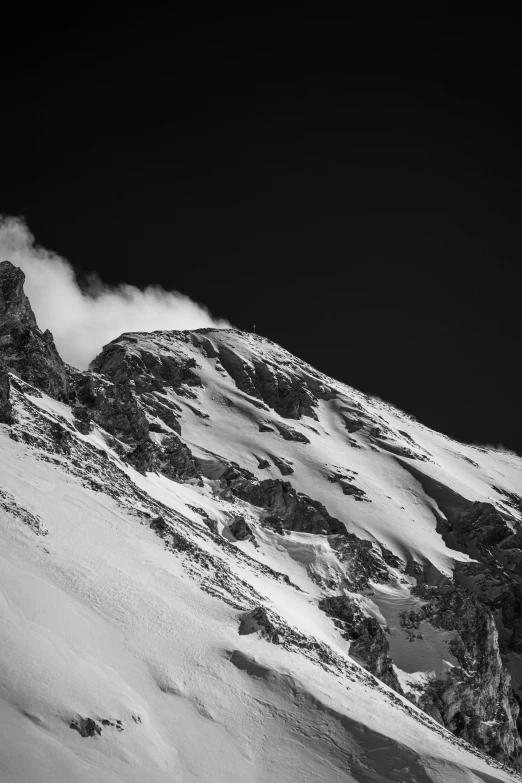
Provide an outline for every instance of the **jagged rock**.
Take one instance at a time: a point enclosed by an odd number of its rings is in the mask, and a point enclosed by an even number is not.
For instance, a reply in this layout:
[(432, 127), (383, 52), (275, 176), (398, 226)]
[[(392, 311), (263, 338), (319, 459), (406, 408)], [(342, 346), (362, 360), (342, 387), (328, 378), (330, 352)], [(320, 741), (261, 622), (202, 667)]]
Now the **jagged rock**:
[(431, 681), (416, 702), (421, 708), (453, 732), (500, 761), (519, 767), (522, 750), (522, 741), (516, 729), (519, 709), (511, 690), (511, 678), (501, 659), (495, 622), (490, 610), (474, 595), (463, 587), (447, 583), (437, 587), (419, 586), (413, 590), (425, 601), (416, 618), (407, 617), (411, 625), (426, 620), (437, 628), (455, 632), (455, 636), (449, 641), (449, 649), (460, 665), (452, 668), (446, 674)]
[(181, 534), (177, 531), (167, 522), (163, 516), (159, 515), (151, 520), (149, 527), (155, 532), (157, 536), (164, 540), (167, 547), (172, 551), (177, 550), (181, 552), (187, 552), (195, 549), (193, 545)]
[(258, 632), (261, 637), (274, 644), (280, 644), (282, 639), (280, 630), (274, 622), (270, 618), (267, 611), (264, 607), (258, 607), (255, 609), (246, 613), (242, 616), (239, 628), (239, 635), (246, 635)]
[[(75, 415), (79, 421), (85, 423), (90, 419), (115, 437), (132, 446), (136, 446), (146, 440), (149, 435), (149, 426), (147, 418), (129, 383), (124, 381), (115, 384), (87, 373), (77, 375), (76, 384), (77, 403), (75, 410)], [(79, 414), (82, 407), (84, 412)]]
[(504, 503), (517, 511), (522, 514), (522, 497), (516, 493), (505, 490), (492, 484), (492, 488), (503, 498)]
[[(364, 422), (357, 418), (347, 414), (341, 411), (341, 417), (345, 427), (348, 432), (352, 434), (362, 429), (364, 425)], [(340, 410), (343, 411), (343, 409)]]
[(148, 472), (159, 472), (172, 479), (182, 481), (201, 476), (201, 472), (199, 464), (185, 444), (174, 434), (170, 434), (163, 439), (161, 446), (149, 440), (144, 440), (135, 447), (126, 457), (127, 461), (140, 472), (144, 474)]
[(339, 485), (344, 495), (353, 497), (356, 501), (364, 501), (371, 502), (369, 498), (367, 498), (366, 493), (360, 488), (355, 485), (350, 477), (345, 476), (338, 472), (335, 472), (327, 476), (328, 481)]
[(329, 542), (344, 570), (346, 586), (352, 591), (361, 591), (367, 588), (370, 582), (387, 583), (390, 579), (390, 573), (383, 555), (386, 551), (393, 559), (393, 568), (397, 559), (389, 551), (375, 543), (367, 540), (361, 539), (345, 530), (343, 534), (328, 537)]
[(92, 430), (93, 426), (91, 417), (87, 409), (80, 405), (76, 405), (73, 409), (74, 425), (79, 432), (83, 434), (89, 434)]
[(124, 334), (104, 347), (101, 353), (96, 357), (91, 366), (93, 370), (104, 375), (116, 383), (132, 383), (138, 395), (144, 393), (154, 391), (163, 391), (165, 386), (170, 387), (180, 393), (184, 385), (189, 386), (202, 387), (202, 381), (194, 370), (196, 363), (194, 359), (185, 357), (181, 355), (174, 356), (163, 354), (153, 353), (135, 345), (135, 338), (131, 335)]
[(207, 516), (202, 519), (211, 532), (218, 536), (219, 533), (218, 525), (217, 521)]
[[(171, 400), (167, 398), (159, 400), (155, 393), (143, 393), (140, 397), (141, 402), (147, 412), (159, 419), (178, 434), (181, 434), (181, 426), (178, 418), (181, 408)], [(152, 431), (152, 425), (149, 425)], [(157, 431), (163, 431), (161, 428)]]
[(59, 451), (69, 455), (71, 451), (72, 437), (71, 433), (67, 429), (57, 422), (53, 422), (50, 427), (50, 434)]
[(478, 546), (482, 548), (485, 546), (495, 546), (514, 533), (494, 506), (490, 503), (476, 502), (467, 510), (463, 513), (455, 523), (455, 526), (467, 541), (476, 539)]
[(170, 528), (167, 524), (165, 520), (162, 516), (156, 516), (150, 523), (150, 528), (156, 532), (160, 534), (164, 534), (170, 530)]
[(291, 466), (287, 461), (272, 454), (271, 453), (271, 457), (274, 463), (281, 473), (283, 475), (290, 475), (294, 473), (294, 469)]
[(247, 540), (255, 542), (255, 539), (253, 531), (246, 521), (243, 516), (238, 516), (228, 526), (229, 530), (236, 540)]
[(70, 722), (69, 728), (76, 730), (83, 738), (101, 736), (102, 728), (97, 722), (90, 718), (78, 717)]
[(71, 395), (69, 380), (65, 365), (59, 355), (50, 331), (43, 332), (39, 329), (29, 301), (23, 290), (25, 276), (23, 271), (6, 260), (0, 263), (0, 356), (11, 371), (30, 384), (59, 400), (68, 401)]
[(280, 535), (284, 535), (285, 532), (281, 518), (277, 516), (273, 515), (268, 515), (260, 520), (261, 525), (266, 528), (272, 530)]
[(403, 693), (393, 667), (393, 663), (389, 655), (389, 645), (385, 632), (376, 619), (365, 615), (355, 602), (345, 595), (331, 597), (324, 597), (319, 603), (319, 608), (329, 616), (333, 617), (336, 625), (344, 638), (350, 641), (350, 654), (375, 676), (398, 692)]
[(286, 425), (280, 423), (276, 423), (276, 427), (280, 434), (285, 440), (309, 444), (310, 440), (302, 433)]
[(304, 379), (298, 376), (285, 374), (279, 367), (253, 359), (252, 365), (245, 363), (229, 346), (221, 346), (219, 356), (222, 365), (234, 381), (240, 390), (263, 401), (267, 405), (284, 418), (299, 419), (304, 415), (317, 419), (314, 408), (318, 403)]
[(288, 530), (326, 535), (346, 532), (344, 525), (337, 519), (329, 514), (323, 504), (310, 498), (303, 493), (297, 493), (289, 482), (283, 482), (278, 479), (267, 479), (258, 483), (244, 479), (232, 487), (233, 494), (259, 507), (267, 509), (271, 514), (279, 517), (284, 527)]
[(14, 416), (10, 398), (10, 383), (9, 374), (5, 365), (0, 358), (0, 423), (9, 424), (14, 423)]

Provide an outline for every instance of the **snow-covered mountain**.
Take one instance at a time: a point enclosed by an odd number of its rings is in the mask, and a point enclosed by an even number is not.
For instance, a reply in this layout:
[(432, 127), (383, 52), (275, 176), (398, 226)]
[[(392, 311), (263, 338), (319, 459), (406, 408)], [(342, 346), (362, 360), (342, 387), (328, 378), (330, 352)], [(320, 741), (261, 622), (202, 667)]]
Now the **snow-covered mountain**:
[(7, 261), (0, 264), (0, 692), (0, 780), (4, 783), (182, 781), (281, 783), (371, 781), (488, 783), (517, 780), (522, 747), (519, 705), (522, 694), (522, 460), (511, 453), (456, 443), (394, 408), (323, 375), (265, 338), (232, 330), (124, 334), (104, 348), (87, 373), (63, 365), (50, 334), (40, 332), (23, 291), (23, 273)]

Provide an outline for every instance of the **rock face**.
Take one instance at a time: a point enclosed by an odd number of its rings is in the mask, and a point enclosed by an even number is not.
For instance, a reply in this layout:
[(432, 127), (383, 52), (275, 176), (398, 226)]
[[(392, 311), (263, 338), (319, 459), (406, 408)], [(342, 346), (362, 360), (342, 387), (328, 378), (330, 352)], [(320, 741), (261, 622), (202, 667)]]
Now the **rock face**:
[(345, 595), (326, 597), (320, 601), (319, 606), (327, 615), (334, 618), (334, 622), (344, 638), (350, 642), (350, 653), (374, 675), (398, 692), (403, 693), (393, 667), (393, 663), (389, 655), (389, 644), (384, 631), (376, 619), (365, 615), (355, 602)]
[(244, 518), (245, 517), (237, 516), (229, 525), (229, 530), (236, 540), (244, 540), (255, 541), (254, 533)]
[(317, 405), (317, 401), (304, 380), (297, 377), (290, 377), (275, 366), (259, 361), (254, 358), (251, 365), (246, 363), (230, 348), (226, 346), (220, 346), (219, 357), (222, 365), (233, 379), (240, 390), (263, 401), (267, 405), (284, 418), (293, 419), (300, 419), (303, 415), (318, 419), (314, 409)]
[(13, 423), (13, 415), (12, 406), (10, 400), (10, 383), (8, 371), (2, 360), (0, 358), (0, 423), (9, 424)]
[(420, 611), (403, 616), (403, 623), (410, 628), (419, 628), (420, 622), (427, 620), (433, 627), (455, 632), (449, 643), (449, 650), (459, 664), (449, 670), (446, 674), (431, 681), (423, 694), (416, 701), (421, 708), (453, 732), (495, 758), (517, 764), (522, 752), (522, 742), (517, 730), (519, 708), (511, 690), (511, 679), (501, 659), (495, 622), (491, 612), (468, 590), (450, 583), (437, 587), (420, 586), (416, 591), (425, 603)]
[(184, 387), (201, 386), (201, 381), (194, 369), (196, 365), (195, 360), (185, 359), (181, 357), (173, 358), (167, 355), (153, 353), (141, 347), (137, 347), (133, 350), (129, 350), (129, 341), (132, 346), (132, 336), (126, 336), (128, 343), (123, 345), (116, 341), (107, 345), (91, 365), (93, 370), (109, 378), (115, 383), (132, 383), (137, 394), (154, 391), (163, 391), (165, 387), (169, 387), (182, 394)]
[(70, 396), (70, 384), (65, 366), (58, 353), (50, 331), (43, 332), (39, 329), (29, 301), (23, 290), (25, 276), (21, 269), (17, 268), (7, 261), (2, 261), (0, 265), (0, 355), (8, 368), (16, 375), (58, 400), (67, 401)]
[(199, 464), (194, 458), (187, 446), (183, 443), (177, 435), (172, 434), (163, 438), (160, 445), (146, 438), (141, 442), (130, 452), (126, 456), (127, 461), (142, 473), (157, 471), (168, 477), (177, 481), (182, 481), (197, 477), (201, 474)]
[(76, 388), (77, 400), (74, 410), (76, 418), (84, 422), (93, 421), (101, 427), (125, 443), (135, 447), (149, 438), (149, 426), (147, 418), (129, 383), (122, 379), (119, 383), (112, 383), (103, 378), (87, 373), (76, 375)]
[(234, 495), (256, 506), (267, 510), (271, 517), (278, 517), (284, 529), (321, 535), (346, 534), (346, 529), (340, 521), (329, 514), (324, 505), (295, 490), (290, 483), (275, 479), (268, 479), (258, 482), (245, 475), (245, 471), (231, 470), (222, 475), (222, 480)]

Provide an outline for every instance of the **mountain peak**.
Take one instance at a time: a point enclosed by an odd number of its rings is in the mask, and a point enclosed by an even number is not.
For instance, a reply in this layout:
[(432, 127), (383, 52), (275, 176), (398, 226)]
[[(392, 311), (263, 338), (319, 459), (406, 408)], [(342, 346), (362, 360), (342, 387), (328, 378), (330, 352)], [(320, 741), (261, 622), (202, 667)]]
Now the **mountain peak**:
[(0, 262), (0, 329), (5, 328), (6, 321), (15, 321), (20, 325), (24, 323), (29, 323), (36, 326), (36, 320), (30, 304), (29, 300), (24, 291), (25, 275), (22, 270), (7, 260)]
[[(0, 703), (16, 707), (9, 740), (23, 743), (16, 758), (43, 758), (51, 735), (59, 769), (80, 757), (70, 776), (81, 781), (127, 779), (130, 766), (139, 778), (164, 783), (167, 779), (296, 783), (300, 780), (416, 780), (515, 780), (504, 764), (521, 768), (522, 540), (522, 461), (514, 456), (454, 442), (391, 407), (321, 373), (262, 335), (221, 328), (125, 333), (105, 346), (86, 373), (65, 368), (48, 333), (40, 332), (23, 288), (23, 272), (6, 263), (0, 265), (0, 425), (1, 593), (5, 598), (8, 663)], [(46, 778), (28, 767), (16, 779), (60, 780), (53, 767)], [(44, 675), (35, 677), (35, 659)]]
[(0, 345), (2, 358), (8, 369), (30, 384), (58, 399), (67, 400), (69, 393), (69, 382), (65, 366), (58, 353), (52, 335), (49, 330), (42, 332), (39, 328), (29, 300), (24, 291), (25, 275), (21, 269), (7, 260), (0, 263)]

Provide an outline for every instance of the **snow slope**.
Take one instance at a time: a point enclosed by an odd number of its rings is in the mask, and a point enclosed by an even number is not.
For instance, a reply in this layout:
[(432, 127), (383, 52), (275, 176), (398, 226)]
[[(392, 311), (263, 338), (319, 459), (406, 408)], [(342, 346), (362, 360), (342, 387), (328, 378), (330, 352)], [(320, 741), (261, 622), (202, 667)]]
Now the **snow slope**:
[[(366, 671), (350, 654), (350, 644), (318, 605), (329, 580), (337, 584), (345, 577), (330, 538), (296, 530), (281, 534), (262, 525), (261, 510), (222, 491), (220, 480), (225, 465), (234, 462), (260, 479), (282, 479), (320, 503), (353, 534), (386, 547), (405, 567), (390, 567), (393, 579), (357, 593), (364, 610), (390, 628), (390, 652), (404, 689), (456, 665), (447, 644), (452, 632), (431, 628), (419, 643), (411, 643), (400, 626), (400, 613), (422, 602), (411, 594), (414, 563), (437, 575), (451, 575), (456, 562), (471, 562), (470, 554), (449, 547), (438, 531), (440, 519), (463, 498), (490, 502), (517, 520), (522, 513), (507, 502), (522, 486), (522, 462), (515, 455), (454, 443), (383, 403), (325, 377), (265, 339), (232, 331), (202, 330), (198, 332), (121, 336), (127, 355), (170, 356), (175, 363), (188, 362), (202, 385), (164, 386), (152, 394), (175, 405), (183, 439), (203, 466), (203, 478), (180, 483), (152, 471), (143, 475), (129, 465), (106, 432), (96, 425), (88, 435), (76, 431), (71, 409), (13, 378), (12, 395), (19, 423), (0, 426), (0, 779), (6, 783), (174, 781), (311, 782), (372, 781), (486, 783), (519, 779), (516, 774), (459, 739)], [(257, 360), (291, 377), (302, 377), (319, 393), (311, 416), (285, 418), (258, 396), (243, 391), (223, 364), (224, 347), (251, 368)], [(260, 605), (275, 613), (286, 635), (284, 643), (273, 643), (261, 633), (239, 633), (244, 615)], [(229, 531), (230, 520), (240, 512), (255, 532), (255, 539), (236, 541)], [(83, 720), (93, 720), (102, 732), (83, 737), (75, 728)], [(148, 411), (159, 441), (170, 428)], [(345, 495), (338, 475), (364, 495)], [(159, 514), (167, 524), (167, 535), (150, 525)], [(280, 432), (289, 427), (305, 439), (288, 441)], [(291, 466), (293, 473), (282, 476), (277, 460)], [(65, 442), (56, 439), (55, 423), (67, 434)], [(428, 485), (414, 470), (440, 484)], [(217, 525), (217, 536), (209, 529), (207, 517)]]

